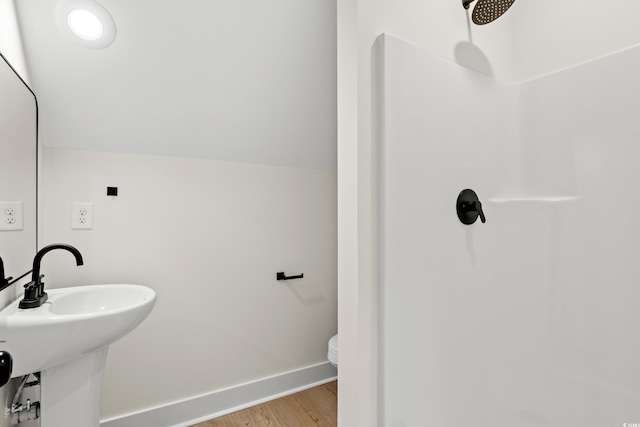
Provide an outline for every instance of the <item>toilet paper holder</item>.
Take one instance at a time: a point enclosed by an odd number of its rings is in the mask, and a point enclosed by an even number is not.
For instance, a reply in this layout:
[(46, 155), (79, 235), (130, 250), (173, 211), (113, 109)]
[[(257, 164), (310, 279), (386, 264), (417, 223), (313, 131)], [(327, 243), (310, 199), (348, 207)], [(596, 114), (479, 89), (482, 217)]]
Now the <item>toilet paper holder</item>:
[(294, 276), (286, 276), (284, 272), (278, 272), (276, 275), (276, 279), (279, 280), (284, 280), (299, 279), (304, 277), (304, 274), (302, 274)]

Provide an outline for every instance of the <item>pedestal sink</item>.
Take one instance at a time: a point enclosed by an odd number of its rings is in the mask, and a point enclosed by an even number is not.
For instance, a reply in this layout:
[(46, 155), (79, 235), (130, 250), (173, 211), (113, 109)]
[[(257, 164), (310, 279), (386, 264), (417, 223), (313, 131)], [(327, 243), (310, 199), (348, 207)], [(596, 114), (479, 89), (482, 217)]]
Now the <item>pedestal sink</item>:
[(97, 427), (99, 423), (99, 398), (108, 346), (134, 329), (146, 318), (155, 304), (156, 296), (153, 290), (145, 286), (126, 284), (109, 284), (47, 290), (49, 298), (42, 306), (30, 309), (19, 309), (17, 300), (0, 312), (0, 345), (13, 356), (13, 378), (35, 372), (41, 372), (41, 427)]

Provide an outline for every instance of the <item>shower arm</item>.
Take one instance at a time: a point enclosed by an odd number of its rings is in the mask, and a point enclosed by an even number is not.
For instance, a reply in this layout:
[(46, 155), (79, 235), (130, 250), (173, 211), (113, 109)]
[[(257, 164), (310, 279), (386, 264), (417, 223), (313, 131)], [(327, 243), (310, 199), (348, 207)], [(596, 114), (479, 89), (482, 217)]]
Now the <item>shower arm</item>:
[(476, 1), (474, 0), (462, 0), (462, 4), (465, 9), (469, 9), (470, 6), (473, 1)]

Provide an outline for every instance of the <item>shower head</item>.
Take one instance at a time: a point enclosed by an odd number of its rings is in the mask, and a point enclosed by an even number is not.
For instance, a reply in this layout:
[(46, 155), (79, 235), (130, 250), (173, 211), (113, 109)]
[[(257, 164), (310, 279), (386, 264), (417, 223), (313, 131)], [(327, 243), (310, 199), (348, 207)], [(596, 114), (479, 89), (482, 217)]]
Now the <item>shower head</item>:
[[(478, 0), (472, 12), (472, 19), (475, 24), (482, 25), (492, 22), (498, 18), (508, 10), (515, 1), (516, 0)], [(463, 7), (469, 10), (470, 5), (474, 0), (462, 0)]]

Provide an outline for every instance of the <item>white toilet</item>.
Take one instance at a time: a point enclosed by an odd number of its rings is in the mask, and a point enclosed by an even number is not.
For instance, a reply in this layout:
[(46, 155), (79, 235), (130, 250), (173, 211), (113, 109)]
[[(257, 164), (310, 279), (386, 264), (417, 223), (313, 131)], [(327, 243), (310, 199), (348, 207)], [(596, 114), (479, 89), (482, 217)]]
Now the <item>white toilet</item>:
[(338, 365), (338, 335), (336, 334), (329, 340), (328, 347), (328, 352), (327, 357), (329, 361), (333, 366), (337, 367)]

